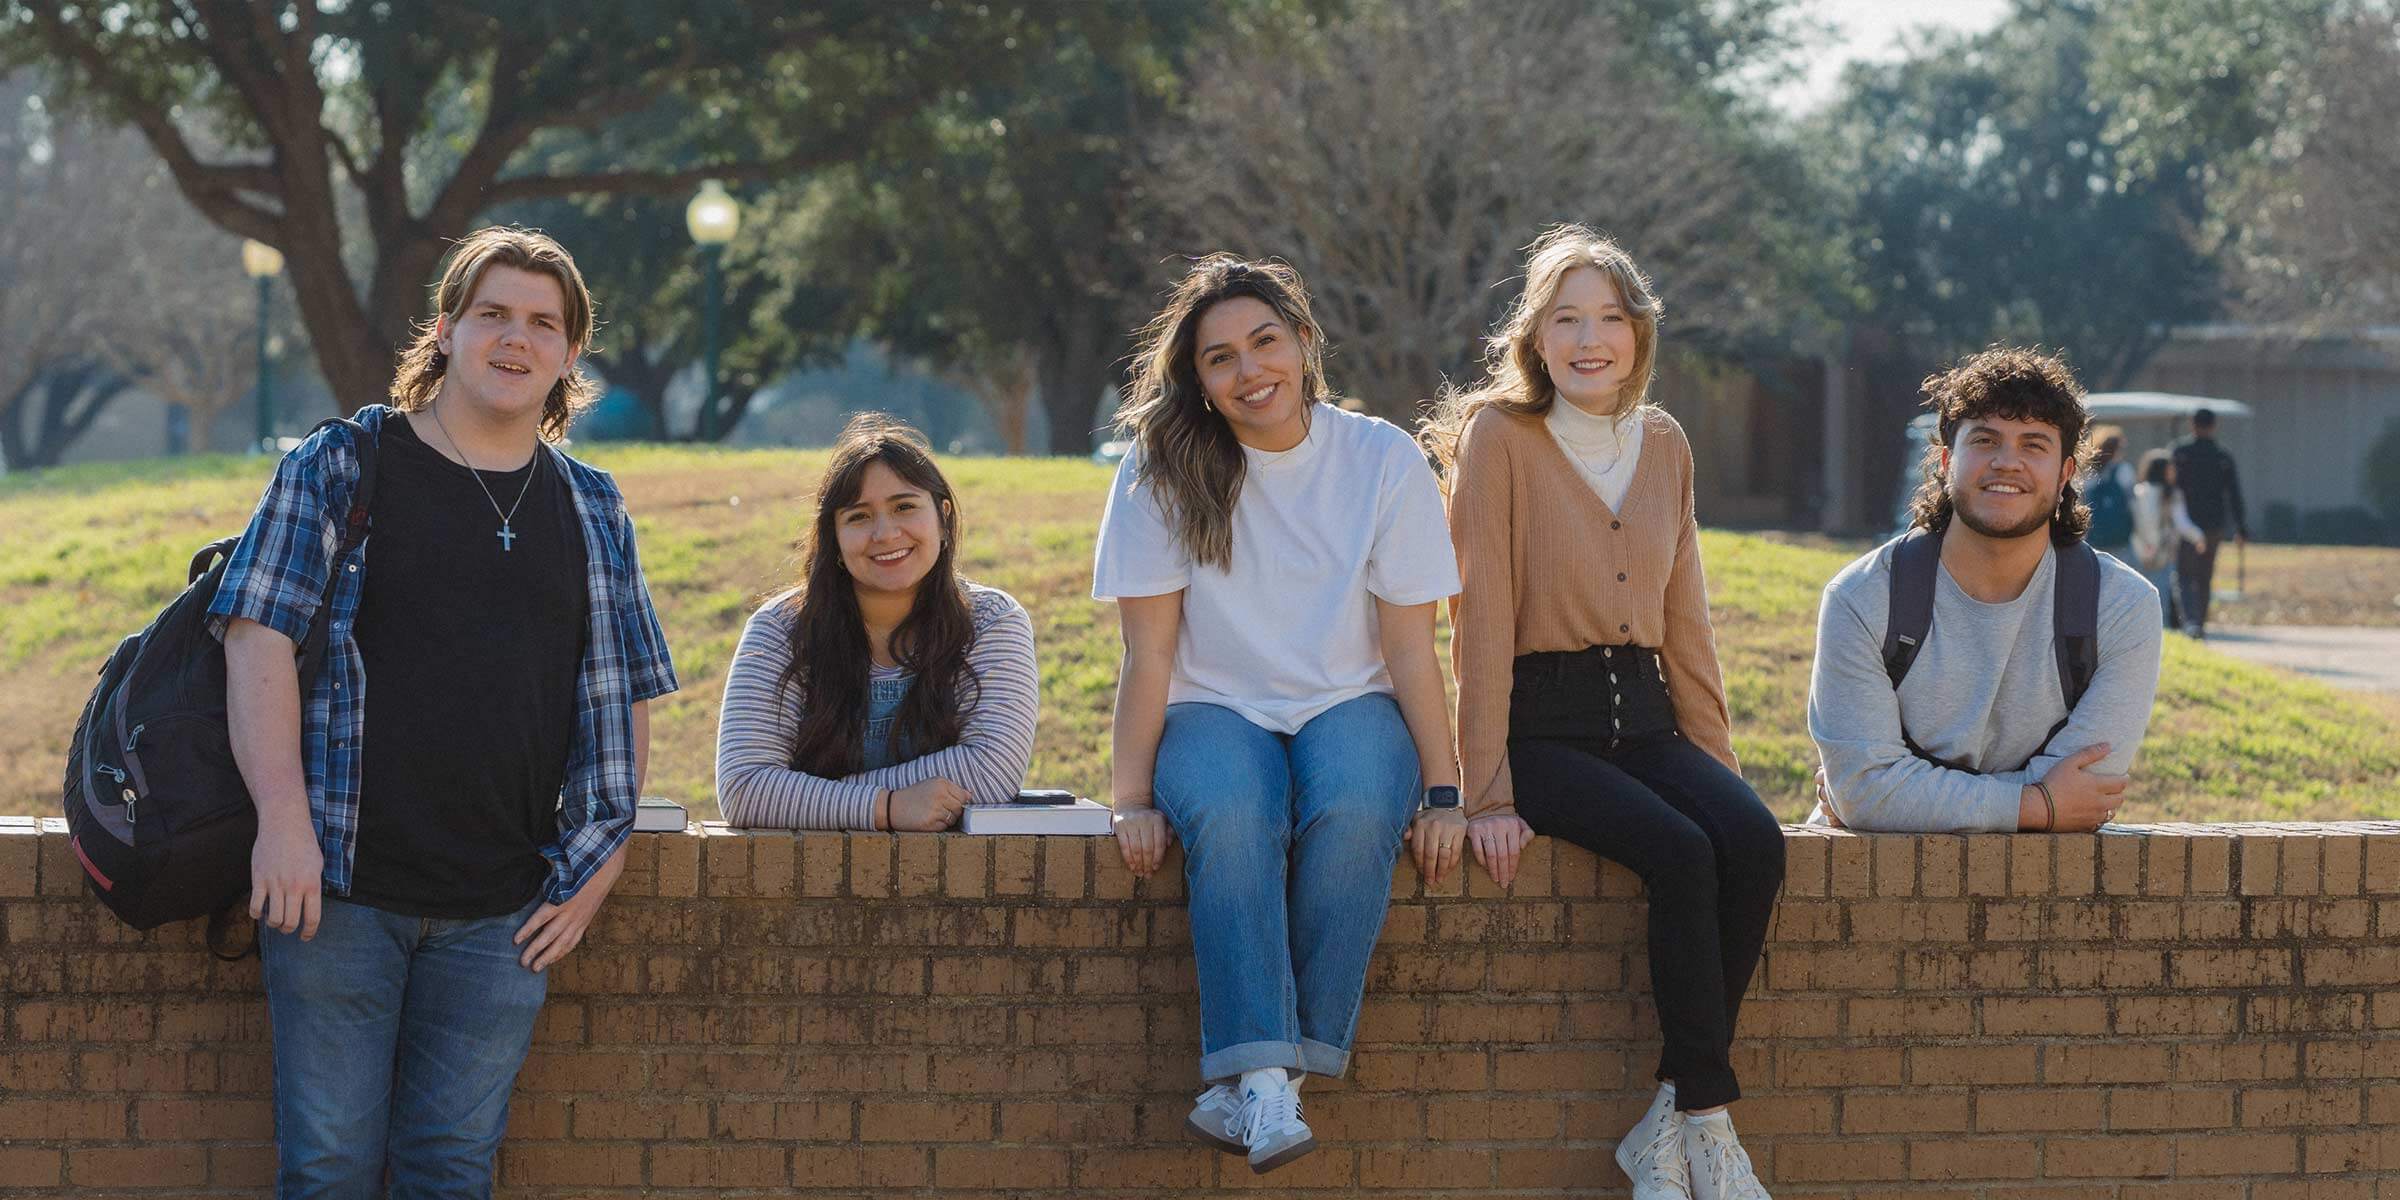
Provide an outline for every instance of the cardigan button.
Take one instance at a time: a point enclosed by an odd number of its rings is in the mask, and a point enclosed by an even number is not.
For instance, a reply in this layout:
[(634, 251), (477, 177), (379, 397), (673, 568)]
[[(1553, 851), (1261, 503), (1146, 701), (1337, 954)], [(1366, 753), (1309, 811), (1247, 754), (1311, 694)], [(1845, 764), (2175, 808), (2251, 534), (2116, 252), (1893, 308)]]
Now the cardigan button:
[(1629, 632), (1629, 624), (1620, 624), (1620, 632)]
[(1626, 582), (1628, 577), (1626, 573), (1622, 572), (1617, 574), (1617, 581), (1621, 582)]
[(1613, 530), (1621, 529), (1621, 522), (1616, 520), (1612, 520), (1609, 527)]

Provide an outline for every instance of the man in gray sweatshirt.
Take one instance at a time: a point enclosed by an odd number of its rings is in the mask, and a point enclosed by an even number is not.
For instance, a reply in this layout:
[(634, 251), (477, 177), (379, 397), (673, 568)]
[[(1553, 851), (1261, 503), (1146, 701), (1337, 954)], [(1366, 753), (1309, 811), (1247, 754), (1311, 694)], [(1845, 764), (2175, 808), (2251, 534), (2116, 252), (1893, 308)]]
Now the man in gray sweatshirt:
[[(2096, 652), (2080, 675), (2084, 694), (2070, 706), (2065, 652), (2054, 620), (2063, 555), (2080, 555), (2089, 514), (2071, 485), (2087, 421), (2080, 388), (2063, 362), (2028, 350), (1994, 349), (1975, 355), (1924, 385), (1939, 422), (1907, 534), (1849, 564), (1824, 588), (1809, 706), (1810, 732), (1822, 755), (1817, 821), (1877, 832), (2090, 831), (2114, 816), (2147, 723), (2157, 684), (2162, 638), (2154, 586), (2108, 554), (2097, 556)], [(1938, 538), (1938, 569), (1932, 572), (1931, 624), (1895, 688), (1886, 655), (1895, 555), (1911, 536)]]

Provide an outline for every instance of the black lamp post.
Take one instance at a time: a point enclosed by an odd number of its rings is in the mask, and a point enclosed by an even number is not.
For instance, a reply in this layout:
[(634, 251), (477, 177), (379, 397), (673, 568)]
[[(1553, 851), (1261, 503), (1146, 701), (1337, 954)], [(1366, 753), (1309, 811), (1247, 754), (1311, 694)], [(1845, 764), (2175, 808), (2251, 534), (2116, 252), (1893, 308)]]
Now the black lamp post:
[(707, 180), (686, 207), (687, 229), (701, 250), (705, 276), (703, 308), (703, 394), (695, 429), (699, 436), (713, 441), (719, 434), (719, 326), (721, 302), (721, 260), (724, 248), (739, 230), (740, 207), (717, 180)]

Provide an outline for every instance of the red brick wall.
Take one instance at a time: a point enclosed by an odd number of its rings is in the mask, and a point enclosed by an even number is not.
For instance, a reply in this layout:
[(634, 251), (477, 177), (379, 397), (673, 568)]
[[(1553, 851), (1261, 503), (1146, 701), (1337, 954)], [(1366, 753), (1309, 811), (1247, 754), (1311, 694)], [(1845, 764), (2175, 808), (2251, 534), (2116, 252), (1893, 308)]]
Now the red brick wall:
[[(834, 1195), (1178, 1195), (1231, 1187), (1286, 1192), (1541, 1196), (1622, 1192), (1608, 1153), (1647, 1099), (1656, 1042), (1646, 983), (1643, 904), (1630, 876), (1582, 852), (1537, 841), (1513, 897), (1484, 881), (1428, 891), (1402, 866), (1347, 1083), (1309, 1085), (1308, 1112), (1324, 1149), (1264, 1179), (1179, 1137), (1193, 1082), (1197, 1015), (1179, 882), (1135, 883), (1105, 840), (709, 834), (636, 838), (630, 867), (587, 943), (562, 966), (516, 1099), (500, 1180), (510, 1195), (579, 1197), (662, 1189)], [(2361, 825), (2156, 827), (2101, 836), (1861, 837), (1792, 830), (1789, 883), (1736, 1058), (1750, 1095), (1735, 1118), (1776, 1196), (2156, 1197), (2160, 1200), (2360, 1200), (2400, 1198), (2400, 822)], [(127, 1189), (258, 1194), (271, 1179), (269, 1035), (254, 962), (215, 964), (189, 928), (132, 936), (87, 899), (62, 833), (0, 823), (0, 1196)]]

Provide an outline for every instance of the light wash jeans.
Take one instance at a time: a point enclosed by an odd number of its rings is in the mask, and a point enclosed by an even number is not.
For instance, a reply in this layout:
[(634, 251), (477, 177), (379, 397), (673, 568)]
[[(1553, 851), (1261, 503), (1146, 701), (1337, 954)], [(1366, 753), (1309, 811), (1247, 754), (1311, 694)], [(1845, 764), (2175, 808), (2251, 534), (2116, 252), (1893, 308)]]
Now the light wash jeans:
[(1200, 702), (1169, 705), (1154, 774), (1155, 802), (1184, 846), (1189, 913), (1200, 990), (1203, 1079), (1223, 1082), (1251, 1069), (1277, 1067), (1336, 1077), (1346, 1069), (1370, 958), (1385, 917), (1395, 859), (1421, 793), (1417, 752), (1393, 697), (1370, 693), (1328, 709), (1291, 736), (1268, 732), (1227, 708)]
[(317, 936), (309, 941), (260, 925), (260, 950), (273, 1031), (278, 1197), (346, 1200), (387, 1195), (397, 1200), (437, 1197), (489, 1197), (510, 1095), (546, 994), (546, 976), (522, 968), (512, 937), (539, 904), (539, 897), (515, 914), (464, 921), (408, 917), (326, 896)]

